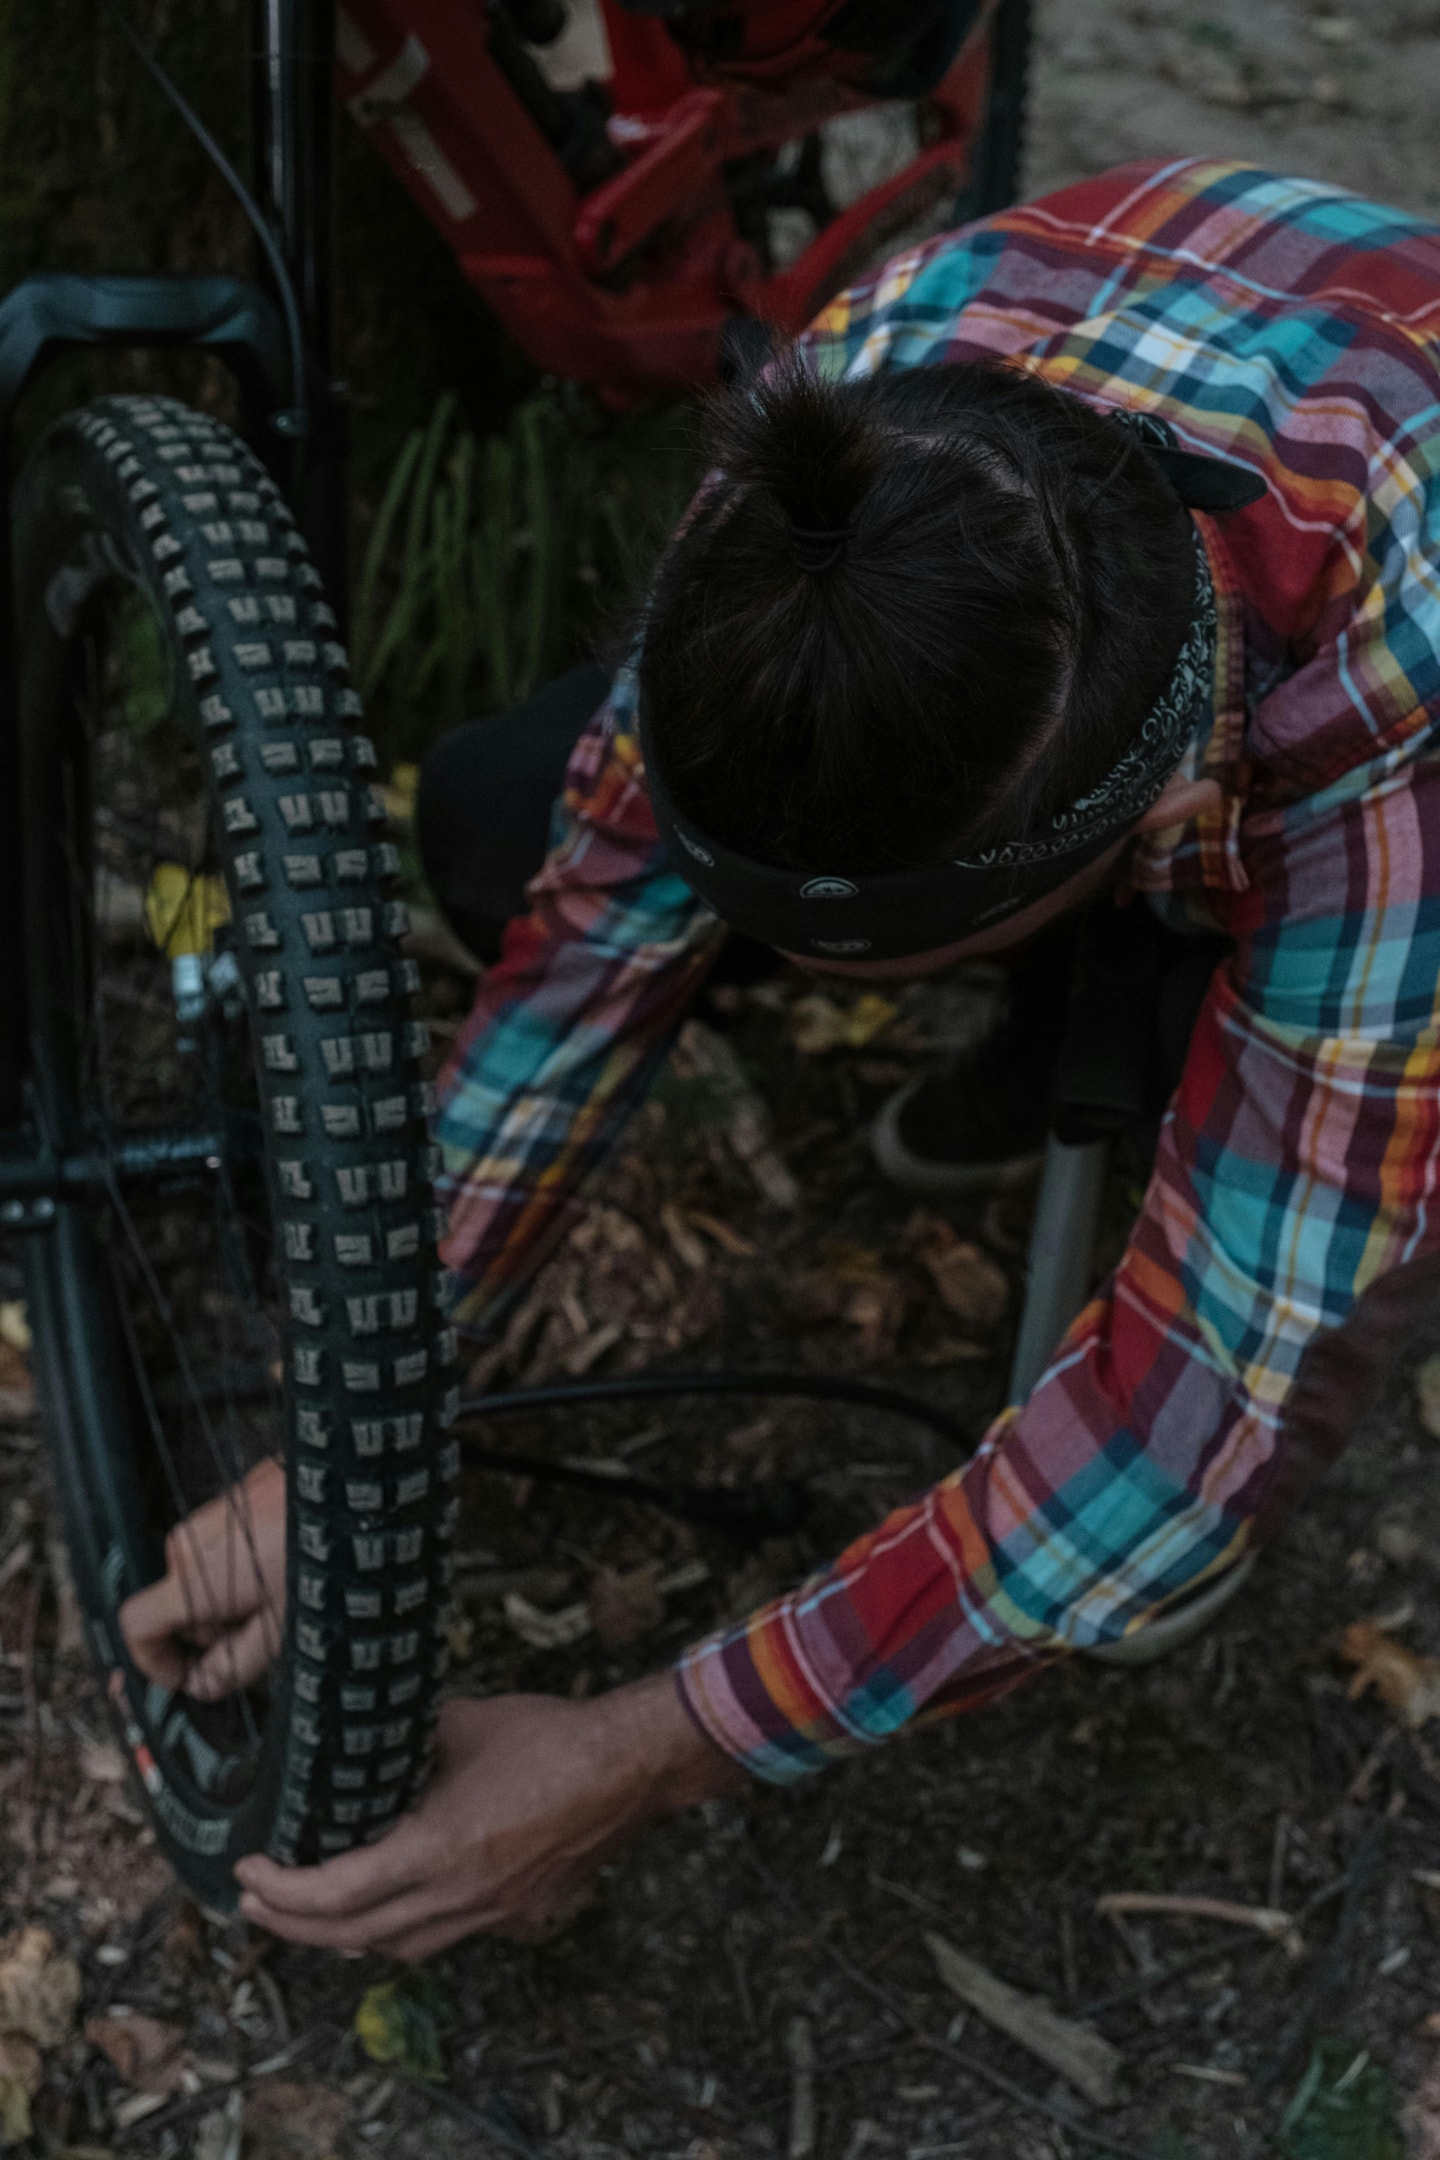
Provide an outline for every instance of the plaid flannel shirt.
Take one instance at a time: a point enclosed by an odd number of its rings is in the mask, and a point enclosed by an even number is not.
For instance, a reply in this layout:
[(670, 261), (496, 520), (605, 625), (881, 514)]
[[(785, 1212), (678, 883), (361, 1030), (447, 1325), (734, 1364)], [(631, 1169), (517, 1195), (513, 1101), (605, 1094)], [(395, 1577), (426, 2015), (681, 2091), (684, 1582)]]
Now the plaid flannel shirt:
[[(998, 1418), (973, 1460), (855, 1544), (801, 1588), (688, 1651), (677, 1672), (688, 1709), (718, 1745), (777, 1782), (884, 1739), (910, 1719), (988, 1700), (1060, 1650), (1113, 1641), (1243, 1551), (1336, 1434), (1299, 1431), (1306, 1353), (1358, 1317), (1379, 1284), (1436, 1252), (1440, 1130), (1440, 771), (1433, 731), (1440, 700), (1440, 230), (1333, 189), (1215, 160), (1127, 166), (904, 253), (827, 307), (804, 339), (813, 365), (832, 377), (988, 355), (1027, 369), (1093, 403), (1163, 414), (1185, 446), (1230, 457), (1265, 477), (1265, 499), (1234, 517), (1198, 520), (1221, 612), (1215, 709), (1185, 768), (1220, 782), (1221, 810), (1137, 848), (1131, 880), (1162, 912), (1228, 933), (1236, 951), (1212, 981), (1125, 1256), (1027, 1399)], [(634, 738), (632, 682), (624, 676), (574, 755), (549, 857), (447, 1068), (439, 1124), (461, 1313), (473, 1315), (536, 1259), (662, 1056), (722, 933), (659, 852)]]

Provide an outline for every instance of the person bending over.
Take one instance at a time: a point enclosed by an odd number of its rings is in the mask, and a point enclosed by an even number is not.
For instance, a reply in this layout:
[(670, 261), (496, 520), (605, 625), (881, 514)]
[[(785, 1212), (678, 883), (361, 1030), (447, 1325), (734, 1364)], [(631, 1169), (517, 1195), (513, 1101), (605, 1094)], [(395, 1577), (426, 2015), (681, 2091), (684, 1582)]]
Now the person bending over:
[[(242, 1861), (243, 1912), (292, 1940), (420, 1957), (478, 1928), (534, 1934), (571, 1911), (605, 1856), (647, 1819), (755, 1776), (784, 1784), (943, 1713), (975, 1710), (1063, 1654), (1116, 1643), (1246, 1555), (1340, 1442), (1408, 1305), (1435, 1287), (1440, 1084), (1440, 540), (1440, 230), (1333, 190), (1226, 162), (1129, 166), (910, 250), (828, 306), (790, 355), (718, 409), (712, 472), (658, 572), (637, 659), (611, 685), (581, 670), (525, 710), (442, 741), (421, 785), (421, 844), (451, 919), (492, 965), (443, 1078), (438, 1126), (457, 1318), (481, 1325), (555, 1244), (733, 927), (820, 971), (888, 979), (1019, 946), (1111, 885), (1219, 946), (1125, 1255), (1027, 1398), (999, 1416), (974, 1458), (789, 1595), (688, 1649), (674, 1671), (583, 1703), (520, 1695), (445, 1706), (436, 1778), (414, 1813), (373, 1846), (303, 1870)], [(1000, 1086), (994, 1048), (929, 1080), (881, 1119), (882, 1166), (933, 1191), (998, 1173), (1036, 1145), (1036, 1103), (1012, 1080), (1024, 1026)], [(168, 1574), (123, 1616), (138, 1661), (160, 1679), (218, 1692), (222, 1657), (262, 1659), (265, 1590), (252, 1579), (210, 1623), (221, 1643), (191, 1669), (183, 1635), (196, 1594), (180, 1539)], [(254, 1494), (265, 1571), (279, 1580), (282, 1478), (263, 1471)]]

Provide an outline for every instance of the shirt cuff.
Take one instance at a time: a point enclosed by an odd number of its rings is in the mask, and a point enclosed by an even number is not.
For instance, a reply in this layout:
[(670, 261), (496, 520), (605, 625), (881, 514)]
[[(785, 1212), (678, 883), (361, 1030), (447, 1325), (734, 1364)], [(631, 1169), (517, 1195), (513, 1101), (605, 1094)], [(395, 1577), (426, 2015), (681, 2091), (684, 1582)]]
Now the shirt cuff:
[(675, 1669), (681, 1701), (704, 1736), (757, 1778), (776, 1785), (789, 1784), (882, 1742), (916, 1707), (902, 1687), (889, 1716), (871, 1703), (867, 1730), (845, 1720), (843, 1713), (806, 1680), (793, 1633), (794, 1608), (805, 1590), (762, 1607), (745, 1622), (702, 1639), (683, 1654)]

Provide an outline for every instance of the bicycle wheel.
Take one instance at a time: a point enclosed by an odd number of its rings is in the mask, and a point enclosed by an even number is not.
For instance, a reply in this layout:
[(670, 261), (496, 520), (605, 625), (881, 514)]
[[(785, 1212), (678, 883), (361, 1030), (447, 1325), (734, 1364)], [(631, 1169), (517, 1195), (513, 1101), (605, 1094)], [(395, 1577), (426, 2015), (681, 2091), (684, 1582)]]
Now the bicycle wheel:
[[(50, 1233), (31, 1240), (31, 1311), (42, 1391), (79, 1594), (111, 1701), (168, 1855), (187, 1884), (213, 1907), (233, 1903), (232, 1861), (249, 1850), (307, 1862), (380, 1833), (423, 1781), (443, 1660), (442, 1617), (459, 1450), (445, 1438), (453, 1341), (438, 1306), (422, 1025), (407, 1017), (416, 970), (398, 951), (405, 907), (385, 894), (400, 866), (368, 775), (375, 763), (316, 572), (274, 483), (230, 430), (165, 398), (113, 397), (67, 415), (50, 430), (20, 477), (15, 508), (32, 1108), (45, 1145), (91, 1166), (84, 1189), (62, 1190)], [(220, 1503), (226, 1569), (241, 1565), (252, 1534), (243, 1475), (269, 1455), (284, 1463), (287, 1488), (286, 1612), (266, 1677), (208, 1703), (145, 1681), (128, 1658), (114, 1618), (123, 1599), (162, 1573), (165, 1537), (205, 1502)]]

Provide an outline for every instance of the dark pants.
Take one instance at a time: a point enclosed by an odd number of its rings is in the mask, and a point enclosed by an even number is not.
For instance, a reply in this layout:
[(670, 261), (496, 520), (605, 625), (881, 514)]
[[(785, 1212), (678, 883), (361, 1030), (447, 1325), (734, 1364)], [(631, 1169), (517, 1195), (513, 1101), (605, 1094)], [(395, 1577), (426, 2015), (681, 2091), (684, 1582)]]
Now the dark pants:
[(544, 685), (531, 699), (498, 715), (468, 723), (443, 736), (432, 748), (421, 767), (416, 810), (417, 839), (426, 874), (440, 907), (463, 943), (483, 962), (496, 960), (505, 923), (526, 908), (525, 887), (544, 861), (553, 809), (576, 741), (609, 692), (610, 672), (589, 662)]
[[(498, 715), (465, 724), (439, 739), (421, 766), (416, 809), (417, 839), (425, 871), (440, 908), (463, 943), (487, 965), (498, 958), (505, 924), (527, 907), (525, 887), (542, 865), (548, 846), (552, 814), (575, 743), (609, 692), (611, 673), (595, 663), (586, 663), (547, 683), (529, 700)], [(777, 972), (782, 963), (773, 950), (732, 933), (710, 973), (710, 983), (750, 983)]]
[[(590, 662), (552, 680), (523, 703), (495, 716), (468, 723), (440, 738), (422, 764), (417, 799), (417, 836), (425, 871), (440, 907), (463, 943), (483, 962), (496, 960), (506, 922), (526, 908), (525, 887), (544, 861), (555, 803), (574, 744), (609, 692), (610, 672)], [(1120, 999), (1121, 1031), (1144, 1037), (1146, 1107), (1161, 1105), (1177, 1082), (1198, 1008), (1225, 941), (1175, 937), (1139, 908), (1128, 918), (1131, 930), (1145, 926), (1146, 946), (1125, 963), (1133, 968), (1135, 999)], [(987, 1054), (1005, 1088), (1025, 1100), (1013, 1106), (1044, 1118), (1074, 983), (1078, 919), (1068, 917), (1030, 942), (1011, 967), (1010, 1018)], [(732, 935), (712, 975), (712, 981), (754, 981), (779, 968), (778, 956), (751, 940)], [(1097, 1031), (1114, 1033), (1115, 1021), (1105, 1015)]]

